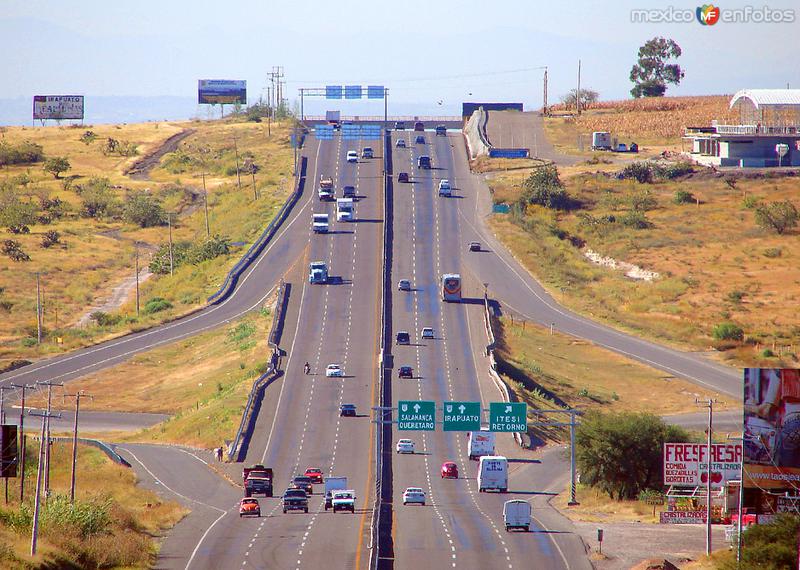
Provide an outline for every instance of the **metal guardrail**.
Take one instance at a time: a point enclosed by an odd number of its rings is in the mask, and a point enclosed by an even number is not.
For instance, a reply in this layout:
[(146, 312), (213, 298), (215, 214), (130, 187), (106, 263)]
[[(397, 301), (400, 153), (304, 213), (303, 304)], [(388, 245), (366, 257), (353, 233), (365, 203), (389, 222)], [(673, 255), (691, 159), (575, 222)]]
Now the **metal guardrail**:
[[(112, 446), (102, 441), (96, 439), (82, 438), (77, 438), (77, 441), (82, 444), (93, 446), (99, 449), (109, 457), (113, 461), (118, 464), (122, 465), (126, 467), (131, 467), (131, 464), (114, 450)], [(55, 441), (61, 441), (71, 443), (74, 439), (71, 437), (50, 436), (50, 440)], [(34, 441), (38, 440), (40, 436), (33, 436)]]
[(228, 450), (228, 461), (233, 461), (239, 450), (246, 427), (250, 423), (254, 404), (262, 387), (267, 380), (274, 376), (277, 370), (281, 353), (277, 343), (278, 332), (282, 327), (282, 323), (286, 301), (287, 285), (281, 280), (276, 300), (275, 312), (268, 336), (268, 345), (272, 350), (269, 366), (265, 372), (254, 380), (234, 439), (231, 443)]
[[(494, 353), (496, 339), (491, 322), (491, 317), (489, 309), (488, 296), (484, 293), (484, 316), (485, 326), (489, 343), (486, 347), (486, 354), (488, 355), (490, 364), (489, 369), (489, 373), (495, 385), (500, 392), (505, 402), (512, 402), (511, 392), (506, 384), (496, 371), (497, 365)], [(520, 447), (524, 447), (524, 440), (520, 432), (514, 432), (513, 435), (515, 441)]]
[(228, 298), (232, 292), (240, 276), (260, 254), (273, 236), (303, 192), (306, 179), (307, 163), (307, 158), (302, 156), (299, 171), (296, 181), (294, 190), (277, 214), (244, 255), (229, 272), (219, 290), (207, 299), (208, 304), (217, 304)]

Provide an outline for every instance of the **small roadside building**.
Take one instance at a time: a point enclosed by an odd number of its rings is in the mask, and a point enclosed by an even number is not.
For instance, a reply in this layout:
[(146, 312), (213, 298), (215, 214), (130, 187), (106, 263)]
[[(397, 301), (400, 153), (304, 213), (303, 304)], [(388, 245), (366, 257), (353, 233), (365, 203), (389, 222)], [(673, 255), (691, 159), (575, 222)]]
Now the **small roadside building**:
[(739, 111), (739, 124), (731, 125), (718, 124), (716, 120), (708, 127), (687, 127), (684, 138), (692, 142), (691, 158), (701, 164), (717, 166), (752, 167), (800, 166), (800, 89), (747, 89), (737, 92), (731, 99), (730, 108)]

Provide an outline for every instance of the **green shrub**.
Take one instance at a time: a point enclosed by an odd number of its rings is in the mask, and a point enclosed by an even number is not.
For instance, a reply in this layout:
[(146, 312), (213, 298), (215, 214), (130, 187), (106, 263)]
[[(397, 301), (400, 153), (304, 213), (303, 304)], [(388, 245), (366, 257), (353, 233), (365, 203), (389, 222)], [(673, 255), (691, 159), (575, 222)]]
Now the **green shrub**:
[(40, 162), (44, 159), (43, 146), (29, 141), (25, 141), (15, 144), (4, 141), (0, 143), (0, 166), (5, 166), (17, 164), (30, 164)]
[(166, 225), (166, 216), (160, 202), (157, 198), (145, 191), (137, 191), (128, 195), (124, 207), (124, 216), (127, 221), (138, 225), (143, 228)]
[(624, 226), (634, 229), (647, 229), (652, 227), (652, 223), (647, 218), (644, 212), (636, 210), (630, 210), (619, 219)]
[(745, 209), (751, 210), (759, 206), (760, 202), (759, 198), (752, 195), (748, 195), (743, 198), (742, 203), (742, 207)]
[(746, 294), (744, 291), (736, 290), (729, 292), (727, 296), (728, 300), (734, 303), (741, 303)]
[(680, 205), (690, 203), (694, 203), (695, 199), (691, 192), (683, 190), (679, 190), (674, 193), (673, 198), (673, 203)]
[(659, 176), (667, 179), (673, 179), (681, 177), (691, 173), (694, 171), (694, 167), (691, 162), (683, 161), (682, 162), (672, 163), (661, 169), (660, 168)]
[(763, 253), (764, 256), (770, 258), (777, 258), (781, 257), (782, 253), (782, 248), (776, 247), (771, 248), (767, 248)]
[(98, 326), (113, 326), (117, 324), (122, 321), (122, 316), (110, 314), (102, 311), (96, 311), (90, 314), (90, 319), (96, 322)]
[(715, 340), (722, 341), (742, 341), (744, 338), (744, 334), (743, 329), (734, 323), (728, 322), (715, 325), (712, 331), (712, 335)]
[(58, 179), (61, 173), (65, 172), (71, 168), (68, 158), (64, 155), (59, 157), (54, 157), (46, 159), (43, 165), (43, 170), (53, 175), (54, 179)]
[(173, 305), (168, 301), (160, 297), (154, 297), (146, 302), (144, 309), (144, 314), (151, 314), (162, 311), (167, 309), (172, 308)]
[(796, 227), (800, 218), (800, 213), (791, 201), (787, 201), (774, 202), (766, 204), (761, 204), (755, 207), (755, 220), (757, 225), (764, 229), (773, 231), (780, 235), (784, 233), (789, 229)]
[(761, 357), (764, 358), (771, 358), (775, 356), (775, 354), (771, 349), (767, 348), (765, 348), (761, 353)]
[(197, 264), (203, 261), (210, 260), (222, 255), (228, 255), (230, 247), (230, 241), (228, 238), (215, 235), (210, 238), (192, 247), (188, 254), (187, 259), (191, 264)]
[(632, 210), (643, 212), (655, 209), (658, 205), (657, 199), (652, 194), (649, 190), (633, 194), (629, 198), (629, 205)]
[(252, 336), (256, 332), (256, 328), (254, 324), (250, 322), (243, 322), (238, 324), (228, 331), (228, 337), (233, 342), (240, 342)]
[[(152, 273), (157, 274), (165, 275), (170, 273), (170, 266), (169, 243), (162, 244), (152, 258), (149, 264), (149, 268)], [(176, 269), (187, 261), (187, 258), (192, 246), (191, 242), (182, 241), (173, 243), (173, 268)]]
[(624, 179), (633, 179), (640, 183), (653, 183), (655, 176), (653, 166), (646, 162), (638, 161), (626, 166), (619, 175), (619, 178)]
[(174, 152), (168, 153), (162, 160), (162, 165), (164, 169), (173, 174), (180, 174), (188, 172), (200, 167), (201, 165), (200, 161), (181, 149), (179, 149)]
[(795, 514), (779, 513), (775, 519), (769, 523), (753, 525), (742, 532), (742, 553), (741, 562), (737, 563), (734, 556), (722, 566), (722, 570), (734, 570), (738, 568), (773, 570), (795, 568), (797, 564), (798, 554), (798, 529), (800, 529), (800, 518)]
[(553, 165), (548, 165), (534, 170), (527, 179), (523, 182), (521, 195), (519, 200), (522, 207), (533, 204), (552, 209), (564, 210), (569, 209), (575, 205), (567, 193), (559, 177), (557, 168)]
[(98, 218), (115, 215), (119, 212), (120, 204), (114, 192), (108, 179), (100, 177), (92, 177), (87, 182), (76, 186), (76, 190), (82, 201), (81, 216), (92, 218)]

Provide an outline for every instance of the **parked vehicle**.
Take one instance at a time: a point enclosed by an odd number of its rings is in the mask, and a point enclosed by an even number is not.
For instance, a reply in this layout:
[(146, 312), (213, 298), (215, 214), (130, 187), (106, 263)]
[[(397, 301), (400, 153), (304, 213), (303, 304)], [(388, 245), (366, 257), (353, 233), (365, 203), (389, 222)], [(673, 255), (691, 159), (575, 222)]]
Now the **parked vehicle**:
[(521, 529), (527, 532), (530, 530), (531, 522), (531, 505), (527, 501), (521, 500), (509, 500), (504, 503), (503, 516), (506, 531), (508, 532), (512, 529)]
[(356, 496), (354, 490), (339, 490), (333, 492), (331, 501), (333, 512), (342, 511), (349, 511), (354, 514)]
[(253, 516), (260, 517), (261, 513), (260, 510), (260, 506), (258, 500), (254, 498), (244, 498), (240, 500), (239, 510), (239, 514), (240, 518), (246, 516)]
[(506, 493), (508, 486), (508, 466), (507, 459), (502, 456), (481, 456), (478, 471), (478, 484), (479, 492), (484, 492), (490, 490), (496, 490), (502, 493)]
[(306, 493), (303, 489), (291, 488), (286, 490), (282, 498), (282, 505), (284, 514), (291, 510), (301, 510), (308, 514), (308, 497)]
[(468, 444), (467, 446), (469, 459), (474, 460), (486, 455), (494, 455), (495, 451), (495, 433), (483, 429), (479, 431), (472, 431), (468, 432)]
[(332, 500), (333, 492), (347, 489), (348, 483), (347, 477), (337, 476), (339, 477), (332, 477), (330, 476), (325, 479), (325, 504), (324, 506), (326, 511), (332, 507)]
[(273, 497), (273, 470), (262, 465), (258, 464), (251, 467), (245, 467), (243, 470), (243, 480), (245, 496), (250, 497), (256, 494), (262, 494), (267, 497)]

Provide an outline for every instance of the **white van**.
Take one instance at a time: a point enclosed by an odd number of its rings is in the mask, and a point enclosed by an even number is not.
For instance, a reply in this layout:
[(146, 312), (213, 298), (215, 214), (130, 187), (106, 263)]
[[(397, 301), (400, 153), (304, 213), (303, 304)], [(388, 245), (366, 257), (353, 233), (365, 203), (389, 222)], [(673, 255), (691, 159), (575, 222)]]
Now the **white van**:
[(346, 222), (353, 221), (354, 217), (354, 203), (352, 198), (341, 198), (336, 200), (337, 208), (337, 221), (345, 221)]
[(479, 492), (484, 492), (488, 490), (496, 490), (502, 493), (507, 492), (508, 486), (508, 465), (507, 458), (502, 456), (482, 456), (480, 460), (478, 474), (478, 482)]
[(487, 430), (489, 429), (483, 429), (480, 431), (474, 431), (468, 432), (468, 453), (470, 461), (486, 455), (494, 455), (495, 451), (495, 433)]
[(503, 516), (505, 526), (507, 533), (512, 529), (524, 529), (526, 532), (530, 530), (531, 520), (531, 505), (527, 501), (521, 500), (509, 500), (504, 503)]

